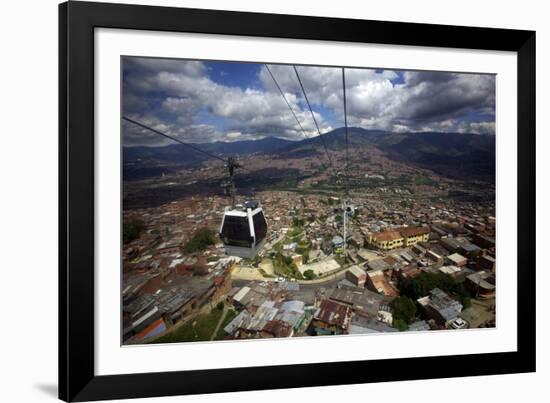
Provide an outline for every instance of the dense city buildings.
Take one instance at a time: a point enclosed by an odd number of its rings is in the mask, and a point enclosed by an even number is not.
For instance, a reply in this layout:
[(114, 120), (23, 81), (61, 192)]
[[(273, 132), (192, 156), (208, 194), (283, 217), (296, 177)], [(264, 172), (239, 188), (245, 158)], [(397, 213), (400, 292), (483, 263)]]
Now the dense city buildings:
[(495, 76), (490, 74), (409, 71), (401, 70), (150, 58), (128, 56), (122, 57), (122, 271), (121, 304), (123, 344), (131, 344), (368, 334), (495, 327), (497, 282), (495, 184)]
[[(386, 175), (385, 182), (364, 191), (355, 191), (350, 197), (354, 211), (347, 219), (346, 236), (344, 241), (342, 196), (329, 195), (309, 185), (285, 190), (263, 190), (255, 192), (254, 199), (261, 204), (267, 224), (265, 243), (252, 258), (229, 256), (218, 234), (228, 201), (224, 195), (188, 196), (152, 207), (132, 208), (124, 210), (123, 283), (122, 291), (123, 337), (125, 344), (234, 339), (377, 333), (401, 331), (417, 331), (495, 326), (495, 209), (491, 199), (477, 202), (447, 196), (459, 182), (441, 179), (436, 188), (421, 190), (392, 184)], [(202, 177), (206, 171), (186, 172), (186, 177)], [(236, 203), (243, 204), (249, 196), (239, 196)]]

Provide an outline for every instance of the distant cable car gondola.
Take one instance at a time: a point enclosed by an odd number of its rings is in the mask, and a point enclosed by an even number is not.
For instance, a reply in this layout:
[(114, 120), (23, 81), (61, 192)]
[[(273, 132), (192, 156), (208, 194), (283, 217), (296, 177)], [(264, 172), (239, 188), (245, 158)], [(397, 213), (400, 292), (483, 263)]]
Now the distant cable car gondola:
[(262, 209), (257, 202), (250, 201), (245, 203), (244, 206), (239, 206), (226, 210), (220, 228), (220, 236), (224, 244), (227, 255), (236, 256), (244, 258), (254, 258), (264, 246), (266, 240), (267, 230), (267, 223), (264, 215)]
[(234, 173), (236, 168), (246, 169), (232, 157), (225, 159), (219, 156), (203, 150), (194, 145), (182, 142), (181, 140), (152, 128), (123, 115), (123, 119), (129, 122), (186, 146), (196, 151), (224, 162), (228, 172), (228, 180), (221, 183), (231, 200), (231, 207), (227, 207), (222, 220), (219, 234), (225, 246), (225, 251), (227, 255), (236, 256), (246, 258), (254, 258), (261, 250), (266, 241), (267, 229), (267, 223), (261, 207), (258, 202), (252, 201), (248, 201), (242, 206), (235, 206), (235, 200), (236, 190), (234, 182)]

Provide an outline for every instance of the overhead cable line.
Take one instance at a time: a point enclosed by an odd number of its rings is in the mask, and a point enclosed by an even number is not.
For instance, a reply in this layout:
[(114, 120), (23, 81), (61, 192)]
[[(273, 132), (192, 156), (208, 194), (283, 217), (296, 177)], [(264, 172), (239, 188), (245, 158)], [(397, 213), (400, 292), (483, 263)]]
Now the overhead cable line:
[(346, 182), (345, 183), (346, 191), (346, 195), (349, 191), (348, 174), (349, 160), (348, 133), (347, 114), (346, 93), (345, 70), (346, 69), (342, 68), (342, 75), (343, 97), (344, 114), (345, 132), (345, 157), (346, 161), (345, 162), (344, 173)]
[(225, 159), (221, 157), (201, 149), (189, 143), (186, 143), (174, 137), (162, 132), (130, 118), (124, 116), (121, 118), (140, 127), (150, 131), (154, 133), (169, 139), (208, 156), (222, 161), (227, 164), (232, 171), (232, 168), (238, 168), (250, 171), (234, 161), (234, 158)]
[(334, 167), (325, 141), (323, 136), (322, 135), (312, 109), (310, 103), (303, 85), (296, 67), (297, 66), (293, 65), (294, 70), (301, 88), (305, 99), (309, 109), (315, 125), (320, 138), (322, 142), (328, 159), (330, 164), (334, 172)]
[(281, 95), (291, 112), (299, 126), (304, 136), (304, 137), (309, 138), (306, 133), (302, 125), (290, 104), (285, 95), (274, 76), (271, 70), (267, 64), (265, 64), (265, 66), (270, 75), (279, 91)]

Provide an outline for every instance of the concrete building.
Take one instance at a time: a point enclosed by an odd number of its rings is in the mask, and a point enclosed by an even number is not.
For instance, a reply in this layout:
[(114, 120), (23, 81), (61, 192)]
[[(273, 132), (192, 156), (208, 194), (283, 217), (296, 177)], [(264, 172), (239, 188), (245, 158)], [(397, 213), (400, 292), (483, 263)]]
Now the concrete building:
[(485, 270), (493, 272), (495, 271), (495, 267), (496, 259), (489, 255), (484, 255), (477, 258), (475, 268), (478, 270)]
[(341, 236), (337, 235), (333, 237), (331, 243), (332, 249), (337, 253), (341, 253), (343, 250), (344, 243), (344, 239)]
[(417, 321), (409, 325), (408, 331), (425, 331), (430, 330), (430, 328), (429, 324), (425, 321), (421, 320), (423, 321)]
[(312, 325), (317, 335), (326, 335), (347, 334), (351, 325), (352, 315), (352, 310), (350, 306), (336, 302), (332, 300), (323, 300), (313, 316)]
[(366, 280), (366, 276), (367, 278), (366, 272), (358, 266), (354, 265), (349, 268), (350, 269), (345, 272), (346, 279), (358, 287), (364, 287)]
[(368, 319), (361, 317), (354, 316), (352, 322), (349, 333), (352, 334), (370, 334), (398, 332), (400, 331), (385, 323), (376, 319)]
[(412, 246), (420, 242), (427, 242), (429, 238), (430, 228), (428, 227), (404, 227), (399, 230), (404, 239), (404, 246)]
[(463, 307), (461, 303), (451, 298), (448, 294), (437, 288), (431, 290), (429, 295), (418, 299), (417, 301), (421, 308), (424, 315), (429, 319), (435, 320), (438, 324), (443, 325), (452, 320), (458, 317)]
[(397, 231), (385, 231), (376, 233), (369, 234), (368, 241), (371, 245), (377, 248), (384, 250), (390, 250), (399, 247), (403, 246), (404, 239), (402, 235)]
[(468, 260), (467, 259), (467, 258), (463, 256), (458, 253), (454, 253), (446, 257), (450, 261), (451, 265), (456, 265), (454, 266), (462, 267), (466, 265)]
[(466, 277), (466, 284), (471, 291), (476, 297), (481, 298), (490, 298), (495, 296), (496, 286), (496, 281), (494, 272), (484, 271), (480, 272), (475, 272), (471, 274)]
[(388, 278), (385, 276), (384, 272), (380, 270), (370, 271), (367, 274), (366, 286), (371, 290), (378, 293), (386, 296), (395, 297), (399, 296), (399, 292), (394, 285), (390, 283)]
[(448, 266), (443, 266), (438, 269), (441, 272), (449, 275), (455, 278), (459, 277), (461, 275), (462, 271), (463, 270), (459, 267), (454, 265), (446, 265)]
[(380, 306), (384, 298), (383, 296), (369, 290), (355, 287), (344, 287), (333, 289), (329, 297), (331, 300), (350, 306), (355, 314), (356, 315), (371, 318), (377, 318)]
[(368, 243), (373, 246), (383, 250), (389, 250), (401, 247), (407, 247), (415, 245), (420, 242), (425, 242), (429, 240), (430, 228), (428, 227), (403, 227), (394, 230), (368, 234)]

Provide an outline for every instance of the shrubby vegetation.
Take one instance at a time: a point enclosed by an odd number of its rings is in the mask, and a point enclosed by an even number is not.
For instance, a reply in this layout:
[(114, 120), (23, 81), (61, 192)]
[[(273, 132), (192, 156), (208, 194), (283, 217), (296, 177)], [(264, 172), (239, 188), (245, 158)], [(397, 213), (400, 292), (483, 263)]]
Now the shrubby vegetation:
[(408, 326), (406, 322), (400, 319), (393, 319), (392, 326), (397, 329), (401, 331), (404, 331), (408, 329)]
[(209, 245), (215, 244), (217, 240), (216, 235), (214, 231), (208, 228), (202, 228), (197, 230), (193, 236), (185, 245), (183, 249), (185, 253), (191, 253), (205, 250)]
[(456, 284), (453, 278), (448, 274), (439, 272), (435, 273), (430, 273), (424, 272), (409, 282), (400, 285), (400, 294), (415, 300), (427, 295), (433, 288), (438, 288), (445, 292), (449, 292), (452, 291)]
[(464, 308), (469, 308), (471, 305), (471, 295), (462, 283), (457, 282), (453, 277), (445, 273), (428, 273), (424, 272), (412, 280), (406, 283), (400, 284), (399, 289), (402, 296), (408, 297), (415, 301), (419, 298), (426, 296), (433, 288), (438, 288), (454, 297), (460, 301)]
[(434, 186), (438, 186), (438, 182), (427, 176), (415, 176), (414, 179), (414, 183), (417, 185), (423, 185)]
[(229, 309), (222, 323), (219, 328), (217, 333), (214, 338), (214, 340), (223, 340), (224, 336), (226, 336), (224, 329), (237, 315), (237, 312), (233, 309)]
[(220, 309), (218, 305), (209, 314), (202, 314), (176, 328), (150, 343), (167, 343), (193, 341), (209, 341), (223, 313), (223, 305)]
[(273, 259), (273, 263), (276, 274), (288, 278), (302, 279), (304, 278), (294, 262), (291, 257), (285, 256), (278, 252)]
[(307, 264), (309, 260), (309, 254), (311, 249), (311, 245), (309, 241), (305, 241), (307, 242), (303, 242), (299, 243), (295, 251), (299, 254), (302, 255), (303, 263)]
[(415, 301), (410, 298), (406, 297), (400, 296), (391, 301), (390, 305), (392, 312), (393, 320), (400, 320), (408, 324), (414, 323), (415, 318), (417, 309)]
[(464, 309), (471, 307), (471, 296), (467, 289), (465, 288), (463, 283), (459, 283), (454, 287), (453, 291), (458, 297)]
[(131, 219), (129, 220), (123, 220), (123, 244), (126, 244), (140, 237), (142, 231), (145, 229), (145, 225), (143, 221), (138, 219)]
[(261, 275), (266, 278), (273, 278), (276, 277), (272, 275), (267, 273), (264, 269), (260, 268), (258, 270)]

